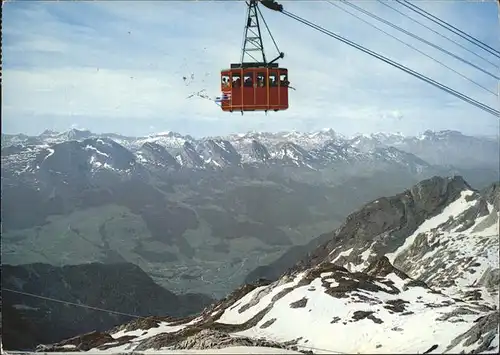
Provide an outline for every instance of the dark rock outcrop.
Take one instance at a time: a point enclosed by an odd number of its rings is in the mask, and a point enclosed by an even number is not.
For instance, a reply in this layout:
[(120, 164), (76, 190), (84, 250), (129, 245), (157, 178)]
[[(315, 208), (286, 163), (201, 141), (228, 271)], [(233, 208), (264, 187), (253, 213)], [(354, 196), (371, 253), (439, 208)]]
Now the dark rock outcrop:
[(177, 169), (181, 166), (175, 159), (167, 150), (164, 146), (158, 144), (153, 142), (145, 142), (141, 148), (138, 152), (138, 154), (144, 157), (150, 165), (159, 168), (170, 168)]
[(186, 349), (217, 349), (232, 346), (255, 346), (270, 347), (282, 349), (286, 347), (279, 343), (270, 341), (245, 337), (235, 337), (220, 331), (209, 329), (204, 329), (196, 332), (180, 332), (173, 334), (161, 334), (151, 338), (142, 343), (136, 350), (139, 351), (149, 349), (159, 349), (168, 346), (175, 350)]
[(241, 156), (232, 145), (229, 141), (220, 139), (209, 139), (203, 143), (200, 149), (206, 160), (211, 160), (215, 162), (219, 167), (234, 166), (238, 166), (241, 162)]
[(492, 204), (497, 211), (500, 211), (500, 181), (499, 181), (492, 184), (486, 188), (481, 191), (481, 195), (485, 198), (488, 203)]
[(116, 339), (107, 333), (93, 331), (91, 332), (73, 337), (52, 345), (47, 345), (41, 344), (37, 346), (36, 351), (39, 352), (55, 352), (60, 351), (61, 348), (72, 352), (81, 352), (90, 350), (98, 347), (100, 350), (104, 350), (109, 346), (118, 346), (127, 342), (134, 338), (133, 336), (126, 336)]
[(305, 297), (302, 298), (302, 299), (295, 301), (291, 303), (290, 302), (290, 307), (293, 308), (304, 308), (307, 304), (308, 299)]
[(409, 276), (400, 270), (394, 267), (386, 256), (383, 256), (370, 264), (363, 272), (370, 276), (377, 277), (384, 277), (391, 273), (395, 273), (399, 277), (404, 280), (409, 278)]
[(481, 353), (487, 350), (491, 350), (490, 345), (494, 338), (498, 336), (500, 315), (498, 310), (488, 314), (488, 315), (480, 317), (476, 320), (476, 324), (467, 331), (454, 339), (446, 349), (448, 351), (452, 350), (456, 346), (462, 343), (464, 346), (471, 347), (476, 347), (470, 353), (476, 354)]
[(194, 168), (202, 168), (205, 164), (203, 160), (199, 154), (196, 150), (192, 143), (186, 141), (183, 145), (182, 150), (178, 156), (180, 160), (182, 165), (187, 167)]
[(251, 150), (250, 154), (252, 158), (256, 159), (257, 161), (266, 162), (270, 160), (271, 156), (266, 147), (261, 143), (256, 140), (252, 140)]

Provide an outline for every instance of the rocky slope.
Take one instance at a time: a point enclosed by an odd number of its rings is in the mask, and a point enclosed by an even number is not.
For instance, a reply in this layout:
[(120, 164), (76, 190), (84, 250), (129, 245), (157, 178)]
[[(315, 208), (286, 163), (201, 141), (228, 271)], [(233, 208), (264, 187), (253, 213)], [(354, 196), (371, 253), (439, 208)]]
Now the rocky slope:
[[(214, 301), (205, 295), (197, 294), (185, 294), (179, 296), (159, 286), (143, 271), (135, 265), (126, 263), (112, 264), (93, 264), (56, 267), (45, 264), (35, 264), (18, 266), (2, 265), (2, 318), (3, 322), (2, 341), (6, 349), (33, 349), (37, 344), (54, 342), (68, 337), (95, 330), (102, 331), (130, 320), (132, 316), (141, 317), (163, 314), (179, 317), (197, 313)], [(110, 310), (106, 312), (99, 309)]]
[(264, 345), (316, 353), (496, 353), (499, 349), (498, 253), (499, 249), (498, 231), (500, 190), (497, 183), (482, 191), (475, 191), (460, 177), (444, 179), (436, 177), (421, 182), (397, 195), (372, 201), (348, 217), (343, 225), (331, 234), (331, 238), (273, 282), (263, 281), (240, 287), (223, 300), (205, 309), (200, 316), (184, 319), (149, 319), (147, 324), (143, 321), (136, 321), (94, 336), (102, 340), (99, 344), (85, 342), (83, 337), (49, 347), (54, 350), (62, 349), (65, 344), (75, 349), (112, 349), (119, 352), (170, 349), (192, 349), (233, 345)]
[[(450, 292), (452, 286), (468, 287), (479, 286), (481, 277), (495, 280), (498, 267), (498, 239), (493, 238), (498, 235), (499, 198), (500, 192), (497, 182), (483, 191), (474, 191), (460, 176), (449, 179), (435, 177), (420, 183), (400, 194), (389, 198), (381, 198), (371, 202), (362, 209), (350, 215), (344, 224), (332, 234), (331, 240), (314, 251), (296, 266), (296, 270), (302, 270), (325, 260), (341, 263), (353, 271), (358, 271), (364, 268), (375, 258), (386, 255), (395, 266), (428, 283), (434, 287), (446, 288)], [(494, 299), (497, 291), (492, 290)]]

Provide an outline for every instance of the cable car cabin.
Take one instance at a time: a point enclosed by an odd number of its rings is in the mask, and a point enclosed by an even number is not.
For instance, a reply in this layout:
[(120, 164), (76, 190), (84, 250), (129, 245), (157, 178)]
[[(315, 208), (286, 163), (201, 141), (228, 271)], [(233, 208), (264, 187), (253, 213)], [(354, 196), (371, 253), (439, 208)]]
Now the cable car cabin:
[(278, 67), (276, 63), (271, 64), (257, 63), (245, 63), (243, 64), (231, 64), (231, 69), (221, 71), (221, 86), (222, 96), (221, 107), (223, 111), (266, 111), (271, 110), (278, 111), (288, 109), (288, 87), (289, 85), (287, 69)]

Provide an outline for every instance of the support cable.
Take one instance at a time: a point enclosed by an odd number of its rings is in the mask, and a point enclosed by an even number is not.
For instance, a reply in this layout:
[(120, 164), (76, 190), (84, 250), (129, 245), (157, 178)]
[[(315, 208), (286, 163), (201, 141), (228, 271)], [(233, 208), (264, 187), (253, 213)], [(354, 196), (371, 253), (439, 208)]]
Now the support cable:
[(428, 54), (424, 52), (391, 34), (378, 27), (370, 22), (365, 20), (353, 13), (328, 0), (327, 2), (341, 10), (349, 14), (363, 22), (378, 30), (401, 43), (409, 47), (427, 57), (446, 68), (472, 83), (497, 97), (497, 93), (484, 86), (447, 65)]
[(499, 69), (499, 66), (488, 59), (482, 56), (476, 52), (466, 47), (460, 43), (449, 37), (435, 30), (431, 27), (415, 19), (407, 14), (392, 6), (381, 0), (377, 0), (378, 2), (405, 17), (413, 22), (418, 24), (423, 27), (427, 29), (433, 33), (453, 43), (461, 48), (488, 63), (497, 69)]
[(279, 55), (281, 53), (275, 40), (267, 24), (267, 23), (260, 10), (261, 9), (257, 7), (257, 10), (260, 15), (267, 30), (277, 50), (277, 51)]
[(340, 41), (363, 52), (401, 70), (432, 85), (457, 97), (464, 101), (469, 103), (497, 117), (500, 117), (500, 112), (489, 106), (476, 100), (449, 87), (421, 74), (388, 58), (343, 37), (325, 29), (324, 28), (313, 23), (285, 10), (280, 11), (285, 15), (314, 29)]
[(395, 1), (413, 11), (428, 19), (455, 34), (495, 56), (500, 59), (500, 52), (488, 45), (474, 37), (464, 32), (452, 25), (436, 16), (405, 0), (395, 0)]
[(340, 1), (353, 8), (359, 11), (400, 31), (432, 47), (453, 57), (454, 58), (463, 62), (498, 80), (500, 80), (500, 76), (498, 76), (478, 66), (471, 62), (466, 60), (459, 56), (439, 46), (428, 41), (423, 38), (416, 35), (382, 18), (367, 11), (362, 8), (349, 2), (344, 0), (340, 0)]

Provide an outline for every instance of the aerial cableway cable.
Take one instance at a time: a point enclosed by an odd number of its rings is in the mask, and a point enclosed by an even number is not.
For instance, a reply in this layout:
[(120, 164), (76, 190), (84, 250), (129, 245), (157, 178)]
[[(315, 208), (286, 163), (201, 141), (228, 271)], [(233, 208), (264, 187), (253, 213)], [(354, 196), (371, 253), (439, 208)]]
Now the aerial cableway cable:
[(417, 6), (405, 0), (395, 0), (395, 1), (413, 11), (428, 19), (446, 29), (452, 32), (493, 55), (500, 58), (500, 52), (481, 41), (470, 35), (462, 31), (438, 17), (433, 15)]
[[(341, 10), (349, 14), (363, 22), (378, 30), (401, 43), (411, 48), (434, 61), (453, 72), (472, 83), (488, 92), (493, 94), (493, 95), (497, 96), (497, 93), (484, 86), (470, 78), (464, 75), (458, 71), (452, 68), (428, 54), (424, 52), (391, 34), (387, 32), (373, 24), (367, 21), (348, 10), (343, 8), (340, 6), (328, 0), (327, 2)], [(349, 5), (351, 3), (346, 3)]]
[(380, 3), (412, 21), (427, 29), (433, 33), (453, 43), (461, 48), (466, 51), (472, 54), (493, 66), (499, 70), (499, 66), (488, 59), (482, 56), (478, 53), (468, 48), (460, 43), (449, 37), (435, 30), (431, 27), (415, 19), (407, 14), (388, 4), (382, 0), (376, 0)]
[(329, 36), (349, 45), (391, 65), (405, 72), (447, 92), (497, 117), (500, 117), (500, 111), (496, 110), (489, 106), (480, 102), (445, 85), (438, 82), (415, 71), (392, 60), (354, 42), (349, 40), (326, 29), (285, 10), (280, 12), (287, 16), (312, 28)]
[(353, 8), (359, 11), (400, 31), (411, 37), (416, 39), (422, 42), (463, 62), (500, 81), (500, 77), (486, 70), (463, 58), (433, 43), (428, 41), (423, 38), (412, 33), (368, 11), (358, 6), (348, 2), (344, 0), (340, 0), (340, 1)]
[[(25, 292), (11, 289), (7, 288), (1, 288), (2, 292), (5, 291), (22, 295), (53, 302), (87, 309), (97, 311), (118, 315), (127, 316), (132, 318), (143, 319), (150, 319), (152, 316), (142, 316), (126, 313), (116, 311), (102, 308), (94, 307), (86, 304), (70, 302), (63, 300), (58, 299)], [(297, 345), (302, 348), (314, 350), (318, 350), (329, 353), (341, 354), (345, 354), (345, 352), (338, 351), (329, 349), (314, 347), (302, 344), (303, 345)]]

